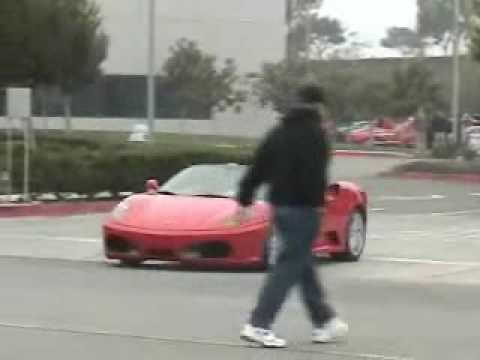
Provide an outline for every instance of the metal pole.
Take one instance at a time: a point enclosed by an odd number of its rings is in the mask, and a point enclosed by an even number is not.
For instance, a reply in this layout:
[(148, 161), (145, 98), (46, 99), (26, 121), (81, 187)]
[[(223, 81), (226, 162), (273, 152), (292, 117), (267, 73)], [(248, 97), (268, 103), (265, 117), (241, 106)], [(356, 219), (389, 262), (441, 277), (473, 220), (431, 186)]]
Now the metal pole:
[(456, 126), (456, 143), (458, 147), (462, 145), (462, 125), (459, 117), (460, 95), (460, 87), (461, 83), (460, 72), (460, 56), (459, 52), (460, 42), (460, 28), (459, 24), (460, 10), (460, 0), (454, 0), (454, 13), (453, 26), (454, 30), (453, 49), (453, 84), (451, 104), (451, 116)]
[(30, 181), (30, 133), (29, 129), (30, 127), (28, 123), (31, 120), (28, 118), (23, 118), (24, 128), (24, 168), (23, 191), (23, 198), (25, 202), (29, 202), (30, 200), (29, 179)]
[(12, 185), (13, 163), (13, 153), (12, 126), (12, 122), (13, 122), (11, 117), (7, 117), (7, 124), (6, 137), (7, 135), (6, 144), (6, 169), (8, 177), (7, 190), (8, 199), (10, 200), (13, 192)]
[(148, 119), (149, 137), (152, 141), (154, 133), (155, 111), (156, 104), (155, 103), (155, 45), (156, 25), (155, 21), (156, 17), (156, 0), (149, 0), (149, 33), (148, 56), (148, 69), (147, 92), (147, 117)]

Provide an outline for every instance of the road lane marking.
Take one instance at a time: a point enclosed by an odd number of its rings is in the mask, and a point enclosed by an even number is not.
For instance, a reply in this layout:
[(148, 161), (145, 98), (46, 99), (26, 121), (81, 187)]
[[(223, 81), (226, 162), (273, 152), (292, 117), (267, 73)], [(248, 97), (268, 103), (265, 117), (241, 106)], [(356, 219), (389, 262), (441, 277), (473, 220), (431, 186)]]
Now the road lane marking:
[(412, 235), (419, 235), (423, 236), (427, 235), (431, 235), (431, 233), (430, 231), (422, 230), (403, 230), (399, 232), (401, 233), (399, 234)]
[[(243, 343), (226, 341), (206, 340), (182, 338), (164, 337), (148, 335), (142, 335), (125, 333), (105, 330), (81, 329), (65, 328), (39, 325), (37, 324), (26, 324), (6, 322), (0, 322), (0, 327), (6, 328), (56, 333), (61, 333), (78, 335), (93, 336), (115, 337), (144, 340), (166, 343), (188, 344), (195, 345), (210, 346), (248, 349), (253, 347)], [(408, 357), (385, 355), (381, 354), (350, 352), (322, 350), (309, 350), (296, 347), (290, 347), (281, 351), (287, 352), (287, 353), (326, 355), (345, 358), (369, 360), (414, 360), (414, 358)]]
[(14, 234), (0, 234), (0, 241), (5, 240), (19, 239), (22, 240), (30, 240), (53, 241), (75, 242), (79, 243), (100, 243), (102, 239), (94, 238), (71, 237), (65, 236), (50, 236), (46, 235)]
[(381, 196), (376, 199), (376, 200), (385, 201), (413, 201), (432, 200), (439, 200), (446, 199), (446, 196), (442, 195), (438, 195), (434, 194), (434, 195), (411, 196)]
[(439, 273), (430, 275), (433, 278), (443, 278), (452, 276), (469, 274), (476, 273), (476, 271), (477, 269), (470, 267), (466, 268), (464, 268), (457, 270), (453, 270)]
[(432, 212), (431, 215), (434, 216), (447, 216), (466, 215), (478, 213), (480, 212), (480, 210), (459, 210), (461, 211), (442, 212)]
[(412, 218), (416, 218), (424, 216), (452, 216), (467, 215), (471, 215), (480, 213), (480, 209), (470, 210), (460, 210), (456, 211), (436, 212), (428, 212), (428, 211), (421, 213), (401, 213), (396, 212), (384, 213), (378, 213), (377, 216), (386, 216), (390, 217), (394, 216), (398, 219)]
[(431, 259), (411, 258), (382, 257), (367, 257), (366, 260), (378, 262), (395, 263), (417, 264), (426, 265), (435, 265), (458, 266), (480, 267), (480, 262), (475, 262), (453, 261), (435, 260)]

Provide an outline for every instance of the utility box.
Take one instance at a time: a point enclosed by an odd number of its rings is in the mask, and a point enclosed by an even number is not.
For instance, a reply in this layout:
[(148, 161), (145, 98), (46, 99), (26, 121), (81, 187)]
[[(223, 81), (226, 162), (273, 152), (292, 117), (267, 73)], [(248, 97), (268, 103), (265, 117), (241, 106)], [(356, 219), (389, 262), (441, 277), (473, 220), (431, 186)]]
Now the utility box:
[(7, 116), (15, 119), (27, 118), (31, 117), (31, 96), (32, 92), (30, 88), (7, 88), (6, 94), (7, 96)]

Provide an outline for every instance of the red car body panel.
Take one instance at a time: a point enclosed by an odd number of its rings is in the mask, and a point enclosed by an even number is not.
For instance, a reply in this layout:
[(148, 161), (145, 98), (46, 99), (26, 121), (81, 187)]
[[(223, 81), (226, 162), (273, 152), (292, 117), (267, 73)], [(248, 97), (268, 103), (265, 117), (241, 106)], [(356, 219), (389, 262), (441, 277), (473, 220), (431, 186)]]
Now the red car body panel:
[[(148, 260), (177, 261), (189, 264), (207, 266), (255, 266), (262, 265), (264, 260), (264, 244), (271, 232), (270, 220), (271, 208), (267, 203), (260, 201), (253, 206), (251, 219), (239, 227), (232, 227), (226, 224), (225, 220), (234, 213), (238, 205), (233, 199), (139, 194), (128, 198), (129, 209), (120, 220), (111, 215), (103, 224), (105, 254), (107, 258), (133, 262), (140, 262)], [(340, 253), (346, 251), (346, 232), (349, 219), (353, 210), (359, 208), (366, 214), (367, 201), (366, 194), (355, 185), (347, 182), (339, 182), (327, 194), (327, 206), (322, 220), (323, 225), (312, 250), (314, 254), (329, 253)], [(192, 256), (192, 249), (201, 249), (203, 245), (223, 252), (214, 256)]]

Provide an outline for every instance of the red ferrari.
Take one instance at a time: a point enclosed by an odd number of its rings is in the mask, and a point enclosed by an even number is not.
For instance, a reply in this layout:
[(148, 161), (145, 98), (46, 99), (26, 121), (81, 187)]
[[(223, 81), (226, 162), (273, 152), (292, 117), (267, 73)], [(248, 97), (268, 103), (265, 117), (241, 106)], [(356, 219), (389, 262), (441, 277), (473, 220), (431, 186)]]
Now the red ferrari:
[(371, 126), (366, 126), (352, 131), (346, 135), (346, 140), (348, 143), (365, 144), (371, 140), (374, 145), (408, 146), (415, 146), (417, 138), (417, 133), (415, 127), (415, 120), (411, 118), (399, 124), (394, 123), (392, 120), (387, 119), (383, 119), (381, 123), (378, 121)]
[[(197, 165), (184, 169), (159, 188), (154, 179), (147, 182), (147, 193), (136, 194), (122, 201), (113, 211), (103, 225), (105, 254), (108, 259), (116, 259), (127, 265), (138, 265), (147, 260), (176, 261), (189, 265), (222, 267), (267, 266), (274, 259), (277, 248), (277, 240), (270, 224), (271, 208), (265, 200), (267, 192), (266, 187), (259, 190), (248, 221), (238, 227), (230, 226), (226, 220), (234, 214), (237, 207), (234, 197), (239, 182), (246, 170), (245, 166), (233, 164)], [(335, 259), (346, 261), (357, 261), (362, 255), (366, 241), (367, 209), (367, 194), (354, 184), (347, 182), (339, 182), (329, 186), (327, 193), (327, 202), (322, 228), (312, 249), (313, 255), (329, 254)]]

